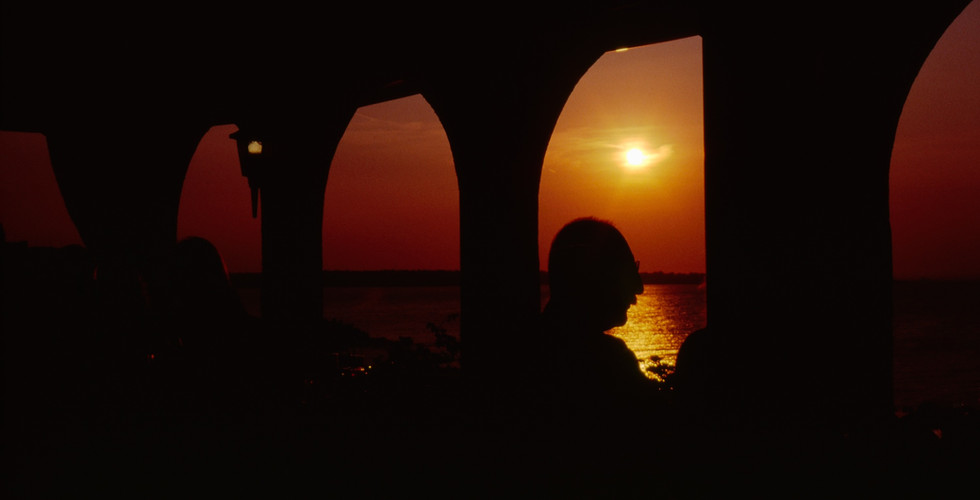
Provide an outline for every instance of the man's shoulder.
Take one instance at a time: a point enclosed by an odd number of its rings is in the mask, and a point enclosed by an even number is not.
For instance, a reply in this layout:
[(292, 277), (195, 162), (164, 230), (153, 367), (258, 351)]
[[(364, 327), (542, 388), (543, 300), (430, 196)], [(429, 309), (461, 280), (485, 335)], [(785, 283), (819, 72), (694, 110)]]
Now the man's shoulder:
[(611, 334), (605, 333), (599, 337), (597, 341), (601, 347), (613, 350), (625, 350), (632, 353), (627, 344), (623, 339)]

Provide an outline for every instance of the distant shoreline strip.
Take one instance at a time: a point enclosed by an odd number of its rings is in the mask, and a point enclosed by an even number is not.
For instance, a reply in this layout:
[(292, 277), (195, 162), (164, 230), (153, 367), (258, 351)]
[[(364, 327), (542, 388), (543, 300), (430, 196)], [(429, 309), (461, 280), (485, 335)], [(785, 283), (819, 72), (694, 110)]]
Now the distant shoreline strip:
[[(323, 271), (323, 282), (326, 287), (375, 286), (458, 286), (460, 282), (460, 271), (456, 270), (378, 270), (376, 271)], [(700, 284), (704, 282), (705, 273), (683, 273), (649, 272), (640, 274), (644, 284)], [(261, 283), (261, 273), (233, 273), (230, 278), (236, 287), (259, 287)], [(541, 284), (547, 284), (547, 272), (540, 272)]]

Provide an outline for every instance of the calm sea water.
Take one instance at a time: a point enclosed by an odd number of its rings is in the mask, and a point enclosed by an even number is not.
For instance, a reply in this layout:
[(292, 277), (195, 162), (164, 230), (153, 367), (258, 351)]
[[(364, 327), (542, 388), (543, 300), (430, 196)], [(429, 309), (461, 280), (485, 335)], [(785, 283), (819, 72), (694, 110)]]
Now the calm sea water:
[[(895, 332), (894, 336), (895, 402), (898, 407), (913, 407), (928, 401), (949, 405), (980, 405), (980, 282), (897, 282), (895, 288)], [(436, 339), (427, 325), (431, 323), (459, 337), (459, 288), (438, 287), (328, 287), (324, 289), (324, 316), (356, 326), (374, 336), (395, 339), (408, 336), (420, 344), (431, 344)], [(649, 364), (651, 355), (673, 365), (679, 347), (689, 333), (706, 325), (705, 291), (696, 285), (646, 285), (635, 306), (630, 309), (627, 324), (609, 332), (623, 339), (636, 355), (641, 366)], [(258, 316), (258, 290), (241, 288), (240, 293), (251, 313)], [(547, 301), (547, 287), (542, 290), (542, 305)]]

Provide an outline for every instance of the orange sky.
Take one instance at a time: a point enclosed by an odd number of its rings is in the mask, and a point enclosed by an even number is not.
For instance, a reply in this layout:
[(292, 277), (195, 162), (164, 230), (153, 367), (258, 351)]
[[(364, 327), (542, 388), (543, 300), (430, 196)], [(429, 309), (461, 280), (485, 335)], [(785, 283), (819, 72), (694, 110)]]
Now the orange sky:
[[(546, 156), (541, 183), (539, 223), (542, 267), (552, 236), (568, 219), (590, 214), (615, 222), (627, 236), (644, 271), (704, 272), (704, 244), (701, 40), (697, 37), (604, 55), (578, 84), (558, 122)], [(330, 169), (324, 217), (324, 266), (329, 269), (458, 269), (458, 197), (449, 144), (434, 112), (420, 96), (361, 108), (351, 122)], [(896, 278), (980, 276), (980, 121), (980, 3), (974, 2), (942, 38), (914, 85), (900, 124), (892, 162), (892, 216)], [(198, 235), (211, 239), (225, 256), (231, 272), (260, 270), (259, 222), (251, 218), (247, 185), (240, 173), (230, 133), (236, 130), (233, 124), (213, 127), (201, 142), (189, 168), (180, 209), (179, 236)], [(47, 156), (43, 135), (0, 131), (0, 215), (8, 240), (55, 246), (81, 242), (60, 199)], [(649, 163), (642, 169), (627, 169), (625, 153), (631, 146), (643, 149)]]

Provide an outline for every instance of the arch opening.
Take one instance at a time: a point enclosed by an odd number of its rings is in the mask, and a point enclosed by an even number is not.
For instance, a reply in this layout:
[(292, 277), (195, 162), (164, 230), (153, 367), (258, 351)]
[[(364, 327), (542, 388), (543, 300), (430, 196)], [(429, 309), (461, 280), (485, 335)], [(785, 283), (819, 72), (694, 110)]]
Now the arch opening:
[(396, 340), (406, 337), (429, 347), (435, 342), (433, 329), (441, 329), (458, 339), (459, 290), (457, 281), (459, 268), (459, 212), (458, 189), (449, 142), (437, 116), (421, 94), (361, 107), (352, 118), (339, 144), (331, 166), (325, 194), (323, 225), (323, 260), (327, 285), (324, 296), (325, 317), (354, 325), (372, 336)]
[[(539, 199), (539, 248), (542, 271), (546, 272), (551, 239), (564, 224), (577, 217), (592, 216), (612, 222), (623, 232), (630, 244), (646, 281), (644, 292), (628, 313), (628, 323), (609, 332), (625, 340), (650, 378), (658, 379), (664, 368), (672, 369), (678, 348), (689, 333), (706, 325), (705, 294), (701, 285), (705, 270), (703, 99), (701, 40), (698, 36), (604, 53), (580, 80), (559, 117), (544, 160)], [(546, 304), (547, 286), (542, 291)]]
[(980, 97), (976, 83), (980, 78), (980, 2), (973, 1), (965, 8), (936, 44), (916, 78), (904, 105), (893, 148), (889, 174), (894, 286), (894, 396), (896, 408), (907, 412), (926, 403), (959, 406), (980, 404), (980, 372), (976, 367), (976, 353), (980, 352), (980, 318), (974, 305), (980, 300), (980, 222), (980, 203), (976, 202), (980, 187)]
[[(261, 233), (260, 220), (252, 217), (247, 179), (242, 176), (235, 141), (229, 137), (238, 128), (234, 125), (224, 124), (211, 127), (201, 140), (189, 164), (182, 188), (178, 214), (177, 235), (178, 241), (187, 237), (195, 236), (207, 239), (221, 252), (230, 273), (234, 275), (254, 274), (261, 272)], [(254, 312), (258, 315), (257, 295)]]
[(32, 132), (0, 131), (0, 149), (3, 153), (3, 164), (0, 170), (0, 222), (3, 228), (5, 241), (25, 243), (30, 246), (58, 247), (82, 244), (82, 240), (67, 210), (51, 165), (46, 137), (40, 133)]

